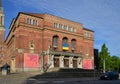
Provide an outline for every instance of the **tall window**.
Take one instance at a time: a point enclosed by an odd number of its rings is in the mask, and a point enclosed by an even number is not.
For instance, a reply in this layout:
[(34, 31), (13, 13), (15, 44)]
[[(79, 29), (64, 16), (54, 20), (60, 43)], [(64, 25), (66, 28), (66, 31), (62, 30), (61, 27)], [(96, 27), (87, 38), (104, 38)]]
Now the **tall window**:
[(68, 41), (67, 37), (64, 37), (62, 41), (62, 43), (67, 43)]
[(71, 44), (72, 52), (74, 52), (76, 48), (76, 40), (74, 39), (72, 39)]
[(34, 53), (34, 43), (32, 39), (29, 44), (30, 49), (30, 53)]
[(67, 27), (68, 26), (64, 25), (64, 30), (67, 30)]
[(62, 39), (62, 50), (64, 51), (68, 51), (69, 50), (68, 39), (69, 38), (65, 37)]
[(54, 23), (54, 28), (59, 28), (59, 24), (58, 23)]
[(73, 28), (73, 32), (76, 32), (76, 28)]
[(58, 48), (58, 36), (53, 36), (53, 50), (55, 50), (55, 52)]
[(38, 24), (37, 20), (33, 20), (33, 25), (38, 25)]
[(31, 24), (31, 21), (33, 21), (29, 18), (27, 18), (27, 24)]
[(71, 31), (71, 27), (68, 27), (68, 31)]
[(62, 24), (59, 24), (59, 28), (62, 29)]

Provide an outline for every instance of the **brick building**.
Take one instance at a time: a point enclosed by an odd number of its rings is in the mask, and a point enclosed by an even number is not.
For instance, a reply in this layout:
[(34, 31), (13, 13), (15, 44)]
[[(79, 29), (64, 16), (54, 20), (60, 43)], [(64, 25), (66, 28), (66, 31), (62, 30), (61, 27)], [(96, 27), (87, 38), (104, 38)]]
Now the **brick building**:
[(39, 70), (44, 70), (51, 69), (56, 67), (61, 68), (75, 68), (90, 69), (94, 69), (94, 33), (93, 31), (83, 27), (81, 23), (76, 22), (59, 17), (52, 15), (48, 14), (44, 14), (30, 13), (19, 12), (16, 18), (12, 21), (9, 30), (10, 28), (10, 31), (5, 41), (6, 47), (5, 57), (6, 61), (10, 63), (12, 72), (13, 71), (20, 71)]
[(0, 67), (4, 64), (3, 60), (5, 59), (3, 59), (4, 55), (4, 40), (5, 34), (4, 21), (4, 14), (2, 5), (1, 0), (0, 1)]

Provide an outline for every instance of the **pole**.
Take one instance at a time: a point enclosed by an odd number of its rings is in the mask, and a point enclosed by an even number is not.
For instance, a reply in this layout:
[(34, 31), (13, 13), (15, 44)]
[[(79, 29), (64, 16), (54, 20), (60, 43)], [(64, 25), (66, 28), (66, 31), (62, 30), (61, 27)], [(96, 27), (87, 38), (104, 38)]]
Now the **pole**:
[(103, 72), (104, 74), (106, 70), (105, 69), (105, 59), (103, 59)]

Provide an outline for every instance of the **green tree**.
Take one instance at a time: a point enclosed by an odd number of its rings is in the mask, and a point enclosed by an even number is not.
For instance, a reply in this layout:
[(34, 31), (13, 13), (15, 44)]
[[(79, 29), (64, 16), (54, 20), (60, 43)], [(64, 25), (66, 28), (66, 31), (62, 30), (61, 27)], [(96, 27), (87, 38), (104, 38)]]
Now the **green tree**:
[(100, 69), (103, 69), (104, 74), (105, 72), (105, 71), (110, 69), (110, 55), (108, 51), (108, 49), (105, 44), (105, 42), (102, 46), (101, 51), (99, 54), (99, 65)]
[(120, 62), (120, 60), (118, 56), (113, 56), (111, 57), (111, 61), (110, 65), (112, 70), (119, 70)]

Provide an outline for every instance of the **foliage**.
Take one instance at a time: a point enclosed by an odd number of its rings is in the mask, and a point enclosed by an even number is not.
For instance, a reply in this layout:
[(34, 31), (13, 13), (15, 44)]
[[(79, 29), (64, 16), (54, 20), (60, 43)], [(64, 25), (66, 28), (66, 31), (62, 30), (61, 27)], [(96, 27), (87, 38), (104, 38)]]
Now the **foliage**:
[(110, 62), (111, 60), (111, 64), (110, 65), (112, 70), (119, 70), (119, 62), (120, 64), (119, 60), (120, 61), (119, 57), (116, 56), (112, 56)]
[(106, 70), (110, 69), (109, 68), (110, 61), (108, 60), (110, 60), (110, 56), (108, 50), (108, 49), (105, 44), (103, 44), (101, 50), (101, 52), (99, 54), (99, 65), (100, 69), (103, 69), (103, 62), (105, 59), (106, 64), (105, 67), (106, 65)]
[(103, 60), (105, 60), (105, 65), (106, 71), (109, 70), (119, 70), (120, 72), (120, 58), (117, 56), (110, 56), (110, 52), (109, 54), (108, 49), (105, 44), (103, 44), (101, 50), (101, 52), (99, 54), (99, 69), (103, 69)]

